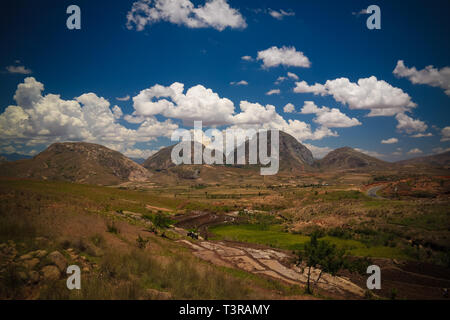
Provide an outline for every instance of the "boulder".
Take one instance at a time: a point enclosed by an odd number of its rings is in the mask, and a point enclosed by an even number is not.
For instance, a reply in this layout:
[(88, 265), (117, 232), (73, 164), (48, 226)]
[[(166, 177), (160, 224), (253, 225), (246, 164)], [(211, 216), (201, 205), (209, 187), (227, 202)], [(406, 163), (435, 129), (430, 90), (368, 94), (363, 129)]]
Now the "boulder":
[(57, 266), (60, 272), (64, 272), (67, 266), (67, 262), (65, 257), (58, 251), (54, 251), (48, 255), (49, 260), (55, 265)]
[(47, 255), (47, 251), (45, 250), (37, 250), (33, 252), (34, 256), (38, 258), (42, 258), (46, 256)]
[(27, 253), (29, 254), (25, 254), (21, 256), (20, 256), (19, 260), (23, 261), (24, 260), (28, 260), (32, 258), (33, 257), (31, 253)]
[(33, 259), (25, 260), (24, 262), (24, 266), (28, 269), (33, 269), (39, 264), (40, 260), (36, 258), (31, 258)]
[(43, 267), (41, 271), (43, 276), (44, 280), (55, 280), (59, 279), (61, 274), (60, 270), (56, 266), (52, 265), (47, 266)]
[(29, 278), (32, 283), (37, 283), (39, 280), (40, 276), (38, 272), (36, 271), (31, 271), (29, 274)]

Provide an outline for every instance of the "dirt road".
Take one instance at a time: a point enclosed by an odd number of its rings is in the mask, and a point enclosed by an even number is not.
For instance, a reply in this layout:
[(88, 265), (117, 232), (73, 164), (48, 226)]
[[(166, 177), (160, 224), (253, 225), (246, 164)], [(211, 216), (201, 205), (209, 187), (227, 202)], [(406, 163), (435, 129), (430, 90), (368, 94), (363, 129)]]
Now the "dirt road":
[[(177, 241), (189, 247), (193, 250), (193, 254), (199, 258), (220, 266), (238, 268), (256, 274), (283, 281), (290, 284), (305, 285), (307, 281), (307, 268), (303, 268), (292, 263), (290, 256), (282, 251), (266, 248), (260, 248), (248, 246), (239, 243), (200, 241), (193, 242), (186, 240)], [(362, 288), (351, 282), (348, 278), (342, 277), (334, 277), (324, 273), (317, 285), (320, 290), (337, 297), (343, 298), (362, 298), (365, 292)], [(311, 279), (317, 279), (320, 269), (312, 269), (312, 274)]]
[(384, 185), (377, 185), (379, 186), (372, 187), (367, 190), (367, 195), (374, 198), (379, 199), (386, 199), (382, 197), (378, 195), (377, 196), (377, 192), (383, 188), (384, 188)]

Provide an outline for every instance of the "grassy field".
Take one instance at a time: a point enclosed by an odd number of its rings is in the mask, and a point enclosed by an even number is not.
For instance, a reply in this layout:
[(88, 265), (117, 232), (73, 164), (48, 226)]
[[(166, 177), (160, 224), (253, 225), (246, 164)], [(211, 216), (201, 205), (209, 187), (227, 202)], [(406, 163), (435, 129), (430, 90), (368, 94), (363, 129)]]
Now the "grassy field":
[[(14, 245), (16, 264), (10, 264), (0, 256), (0, 299), (24, 299), (28, 298), (51, 299), (158, 299), (162, 293), (173, 299), (265, 299), (304, 294), (299, 286), (283, 284), (277, 281), (257, 276), (247, 272), (213, 265), (193, 256), (189, 250), (173, 241), (151, 233), (138, 223), (130, 224), (125, 220), (115, 219), (106, 208), (143, 209), (145, 203), (174, 208), (174, 203), (164, 198), (155, 199), (150, 195), (137, 191), (55, 182), (1, 180), (0, 185), (0, 243), (2, 247)], [(82, 290), (69, 291), (66, 287), (65, 278), (54, 281), (41, 280), (38, 285), (30, 285), (28, 281), (22, 280), (20, 274), (29, 271), (20, 264), (20, 257), (34, 250), (59, 251), (68, 259), (68, 263), (78, 264), (82, 261), (89, 263), (90, 270), (82, 273)], [(45, 259), (40, 259), (39, 263), (33, 267), (33, 271), (38, 271), (50, 263)], [(72, 261), (67, 249), (71, 250), (84, 260)], [(137, 246), (139, 237), (149, 242), (144, 248)], [(109, 225), (114, 220), (114, 229)]]
[(210, 231), (214, 234), (216, 239), (220, 239), (253, 243), (268, 245), (274, 247), (291, 250), (300, 250), (303, 246), (303, 244), (309, 241), (309, 237), (287, 233), (282, 231), (282, 227), (278, 225), (272, 225), (262, 229), (259, 225), (249, 224), (245, 224), (241, 225), (228, 225), (211, 227)]
[(149, 204), (175, 210), (175, 209), (182, 201), (173, 198), (138, 190), (124, 190), (120, 188), (80, 184), (64, 182), (25, 180), (0, 180), (0, 187), (9, 190), (9, 192), (24, 192), (28, 191), (39, 197), (44, 201), (49, 197), (56, 200), (61, 199), (69, 195), (72, 200), (89, 204), (95, 204), (96, 206), (111, 210), (146, 211), (145, 205)]
[[(117, 298), (132, 299), (148, 297), (148, 290), (168, 291), (173, 298), (190, 299), (227, 299), (243, 297), (256, 299), (301, 294), (299, 287), (286, 285), (242, 271), (210, 265), (192, 255), (189, 251), (173, 242), (150, 233), (141, 224), (121, 213), (128, 211), (152, 218), (160, 211), (169, 214), (188, 214), (200, 211), (218, 215), (238, 212), (239, 224), (209, 227), (212, 241), (221, 239), (260, 244), (291, 251), (302, 250), (312, 231), (318, 230), (322, 233), (321, 240), (329, 241), (353, 256), (413, 260), (448, 266), (450, 262), (448, 248), (448, 236), (450, 219), (447, 198), (417, 199), (402, 198), (386, 199), (373, 199), (354, 186), (295, 184), (290, 183), (275, 185), (228, 184), (224, 185), (184, 184), (168, 187), (155, 184), (131, 184), (111, 187), (87, 185), (64, 182), (0, 179), (0, 243), (17, 242), (18, 255), (39, 249), (64, 251), (68, 244), (97, 266), (89, 276), (89, 284), (81, 297), (64, 291), (64, 282), (46, 284), (40, 298), (88, 299), (95, 297), (101, 299)], [(2, 282), (1, 286), (17, 297), (26, 297), (18, 288), (18, 283)], [(149, 240), (149, 247), (140, 251), (136, 245), (138, 236)], [(36, 237), (44, 237), (53, 241), (45, 247), (37, 246)], [(166, 235), (175, 241), (181, 236), (167, 230)], [(106, 281), (99, 281), (100, 274), (106, 275)], [(102, 255), (92, 254), (100, 250)], [(0, 296), (7, 294), (0, 290)], [(91, 245), (98, 246), (93, 251)], [(11, 279), (16, 279), (13, 273)]]
[[(283, 227), (279, 225), (273, 225), (262, 228), (258, 225), (254, 224), (244, 224), (240, 225), (236, 225), (216, 226), (209, 229), (215, 235), (215, 239), (246, 242), (267, 245), (275, 248), (279, 248), (289, 250), (302, 250), (304, 244), (310, 240), (309, 236), (305, 235), (288, 233), (283, 231)], [(349, 254), (364, 257), (371, 257), (394, 258), (407, 259), (408, 257), (401, 249), (384, 246), (374, 246), (370, 247), (359, 241), (348, 239), (343, 239), (331, 236), (325, 236), (319, 239), (335, 244), (338, 248), (345, 248)]]

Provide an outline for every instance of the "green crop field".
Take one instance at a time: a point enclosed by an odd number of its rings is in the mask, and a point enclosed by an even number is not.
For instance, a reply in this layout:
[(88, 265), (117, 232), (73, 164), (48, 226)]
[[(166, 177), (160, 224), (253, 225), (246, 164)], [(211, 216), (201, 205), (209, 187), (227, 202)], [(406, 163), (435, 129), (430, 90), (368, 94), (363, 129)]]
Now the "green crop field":
[[(226, 240), (260, 244), (288, 250), (301, 250), (305, 244), (310, 240), (310, 237), (305, 235), (288, 233), (283, 231), (282, 226), (278, 225), (272, 225), (265, 227), (255, 224), (243, 224), (239, 225), (226, 225), (211, 227), (210, 231), (215, 235), (215, 239), (219, 239)], [(326, 236), (319, 239), (335, 244), (339, 248), (345, 248), (349, 254), (357, 256), (391, 258), (399, 258), (408, 259), (407, 255), (398, 248), (394, 248), (386, 246), (367, 246), (363, 243), (359, 241), (348, 239), (343, 239), (330, 236)]]

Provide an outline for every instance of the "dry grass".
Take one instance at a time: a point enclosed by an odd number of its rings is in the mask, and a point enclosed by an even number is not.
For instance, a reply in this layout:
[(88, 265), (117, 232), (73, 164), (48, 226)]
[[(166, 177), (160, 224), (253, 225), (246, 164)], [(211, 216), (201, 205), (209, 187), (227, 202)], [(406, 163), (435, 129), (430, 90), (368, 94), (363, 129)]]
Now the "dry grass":
[[(258, 278), (247, 273), (214, 266), (195, 257), (185, 248), (178, 244), (147, 232), (142, 225), (130, 223), (106, 212), (92, 200), (95, 195), (83, 198), (77, 193), (73, 194), (64, 191), (56, 192), (50, 182), (32, 182), (32, 189), (27, 181), (22, 188), (17, 182), (12, 189), (0, 185), (0, 222), (0, 244), (10, 240), (21, 243), (18, 255), (37, 249), (58, 250), (67, 256), (66, 249), (71, 248), (97, 266), (88, 273), (82, 273), (82, 289), (71, 291), (67, 290), (64, 278), (55, 282), (41, 282), (36, 286), (23, 283), (17, 276), (18, 269), (6, 269), (1, 275), (1, 284), (0, 297), (4, 299), (23, 299), (28, 298), (51, 299), (145, 299), (162, 298), (147, 289), (152, 289), (170, 293), (169, 297), (177, 299), (256, 299), (279, 298), (286, 294), (291, 294), (292, 290), (289, 286), (281, 286), (272, 281)], [(139, 236), (149, 240), (145, 248), (139, 248), (136, 240)], [(44, 244), (39, 244), (34, 240), (38, 235), (49, 240)], [(107, 224), (113, 222), (118, 232), (108, 232)], [(99, 187), (98, 192), (104, 193), (106, 189), (116, 192), (118, 190)], [(52, 191), (46, 194), (47, 185)]]

